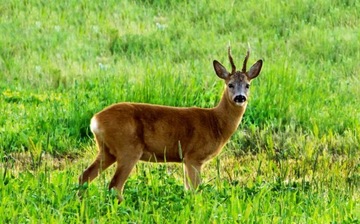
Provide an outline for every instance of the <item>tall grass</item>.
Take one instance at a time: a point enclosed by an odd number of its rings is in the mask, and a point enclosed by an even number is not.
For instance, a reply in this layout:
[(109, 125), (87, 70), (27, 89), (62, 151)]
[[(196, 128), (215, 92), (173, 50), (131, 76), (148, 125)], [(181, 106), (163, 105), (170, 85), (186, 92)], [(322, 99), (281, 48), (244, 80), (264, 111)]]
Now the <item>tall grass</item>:
[[(204, 182), (196, 193), (184, 191), (181, 181), (181, 166), (139, 164), (127, 183), (124, 194), (126, 200), (118, 206), (115, 193), (107, 191), (107, 185), (109, 181), (111, 172), (106, 172), (96, 181), (87, 187), (87, 192), (81, 201), (76, 195), (78, 187), (75, 183), (77, 174), (86, 160), (68, 162), (58, 165), (60, 169), (45, 163), (35, 171), (22, 170), (17, 163), (12, 163), (14, 169), (2, 170), (0, 186), (1, 216), (0, 221), (13, 223), (24, 222), (96, 223), (101, 222), (183, 223), (187, 222), (196, 223), (207, 222), (223, 223), (246, 222), (267, 223), (271, 222), (322, 223), (336, 222), (347, 223), (357, 223), (359, 219), (358, 187), (351, 174), (346, 173), (355, 167), (350, 167), (353, 163), (341, 158), (330, 165), (326, 155), (318, 156), (316, 166), (312, 158), (283, 161), (270, 160), (263, 154), (258, 156), (256, 161), (252, 156), (245, 156), (239, 159), (240, 164), (232, 159), (227, 155), (223, 154), (218, 167), (222, 172), (217, 174), (216, 161), (211, 162), (207, 168), (204, 177)], [(321, 169), (322, 173), (316, 170)]]
[(281, 131), (289, 126), (303, 134), (313, 135), (314, 128), (318, 129), (317, 137), (343, 136), (350, 131), (353, 144), (339, 145), (342, 150), (359, 146), (359, 110), (356, 106), (360, 96), (357, 75), (359, 54), (357, 2), (314, 3), (298, 1), (277, 3), (269, 1), (265, 4), (250, 2), (226, 4), (220, 1), (181, 2), (169, 4), (161, 1), (129, 2), (78, 2), (56, 3), (11, 1), (2, 5), (2, 22), (1, 52), (1, 92), (2, 111), (0, 119), (2, 126), (2, 151), (21, 151), (29, 148), (29, 140), (42, 143), (49, 134), (49, 152), (62, 153), (76, 150), (88, 141), (88, 121), (92, 114), (109, 104), (120, 101), (135, 101), (182, 106), (193, 106), (210, 107), (216, 104), (221, 93), (222, 85), (212, 71), (211, 62), (215, 58), (226, 63), (226, 45), (231, 41), (237, 61), (241, 61), (248, 42), (252, 48), (254, 62), (258, 57), (266, 60), (263, 73), (253, 86), (253, 96), (244, 120), (244, 128), (252, 124), (261, 129), (269, 127)]

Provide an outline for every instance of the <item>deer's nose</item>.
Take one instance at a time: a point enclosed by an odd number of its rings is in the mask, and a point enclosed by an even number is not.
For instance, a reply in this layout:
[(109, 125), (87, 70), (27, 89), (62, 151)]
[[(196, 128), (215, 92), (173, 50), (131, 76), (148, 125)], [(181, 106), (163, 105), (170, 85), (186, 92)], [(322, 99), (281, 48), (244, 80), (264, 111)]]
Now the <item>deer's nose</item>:
[(246, 101), (246, 97), (243, 95), (238, 95), (234, 98), (234, 102), (238, 103), (242, 103)]

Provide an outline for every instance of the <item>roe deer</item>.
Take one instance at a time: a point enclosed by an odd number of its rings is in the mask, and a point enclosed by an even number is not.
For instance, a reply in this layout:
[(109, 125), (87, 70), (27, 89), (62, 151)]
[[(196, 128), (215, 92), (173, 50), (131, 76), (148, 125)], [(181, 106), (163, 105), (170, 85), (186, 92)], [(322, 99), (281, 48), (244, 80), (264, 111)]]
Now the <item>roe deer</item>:
[(119, 202), (121, 202), (124, 184), (134, 166), (139, 160), (153, 162), (183, 162), (185, 166), (185, 189), (196, 188), (200, 183), (200, 172), (204, 163), (217, 155), (237, 128), (242, 118), (246, 108), (251, 80), (258, 76), (262, 67), (263, 60), (259, 60), (246, 72), (246, 66), (249, 55), (248, 50), (241, 71), (237, 71), (229, 47), (228, 56), (232, 68), (231, 73), (227, 71), (224, 66), (214, 59), (213, 63), (214, 69), (218, 77), (225, 81), (226, 87), (219, 104), (213, 108), (183, 108), (137, 103), (120, 103), (109, 106), (92, 117), (90, 126), (95, 138), (99, 152), (94, 162), (79, 176), (79, 185), (92, 181), (99, 173), (117, 161), (116, 171), (109, 185), (109, 189), (114, 188), (118, 193)]

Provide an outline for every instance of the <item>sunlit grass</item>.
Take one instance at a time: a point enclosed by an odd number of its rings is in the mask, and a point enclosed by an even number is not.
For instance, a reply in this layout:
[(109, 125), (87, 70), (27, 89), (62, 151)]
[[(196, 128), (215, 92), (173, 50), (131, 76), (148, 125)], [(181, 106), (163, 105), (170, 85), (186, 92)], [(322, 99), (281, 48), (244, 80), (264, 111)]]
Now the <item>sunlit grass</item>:
[[(264, 154), (234, 158), (231, 153), (223, 153), (220, 158), (209, 163), (205, 168), (203, 179), (204, 184), (194, 193), (184, 191), (182, 184), (182, 164), (163, 165), (138, 163), (126, 185), (124, 194), (125, 200), (122, 204), (118, 205), (114, 194), (106, 189), (114, 169), (110, 168), (93, 183), (88, 186), (82, 201), (76, 196), (78, 188), (76, 183), (79, 171), (87, 165), (88, 159), (54, 161), (45, 157), (41, 166), (32, 171), (29, 163), (17, 164), (27, 158), (15, 159), (6, 163), (8, 169), (1, 168), (3, 180), (1, 186), (2, 222), (23, 222), (27, 220), (32, 222), (56, 220), (62, 222), (99, 222), (110, 221), (143, 222), (163, 221), (167, 223), (188, 221), (199, 223), (205, 219), (214, 222), (269, 222), (273, 221), (292, 222), (355, 222), (359, 220), (359, 196), (358, 187), (360, 179), (354, 172), (356, 161), (340, 157), (335, 159), (329, 155), (304, 157), (294, 160), (275, 160)], [(92, 157), (93, 153), (85, 155), (85, 158)]]

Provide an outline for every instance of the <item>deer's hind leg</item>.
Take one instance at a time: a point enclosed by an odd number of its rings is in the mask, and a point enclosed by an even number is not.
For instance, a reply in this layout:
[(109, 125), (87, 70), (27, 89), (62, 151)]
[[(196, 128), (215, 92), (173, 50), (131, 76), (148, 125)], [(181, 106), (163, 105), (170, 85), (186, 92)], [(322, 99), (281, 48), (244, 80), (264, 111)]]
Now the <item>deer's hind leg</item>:
[(100, 173), (106, 169), (116, 161), (116, 160), (115, 156), (111, 154), (109, 149), (107, 145), (95, 135), (95, 138), (97, 145), (99, 151), (97, 156), (93, 163), (79, 176), (79, 184), (82, 185), (86, 182), (90, 183), (92, 180), (96, 178), (99, 174)]
[[(115, 173), (109, 185), (109, 190), (113, 188), (117, 191), (119, 204), (123, 199), (122, 195), (125, 183), (131, 172), (136, 163), (139, 161), (143, 153), (142, 146), (141, 144), (135, 145), (128, 144), (124, 144), (124, 145), (117, 148), (116, 149), (117, 152), (120, 152), (116, 155), (116, 159), (117, 165)], [(122, 150), (121, 151), (122, 147), (127, 149), (126, 150)]]

